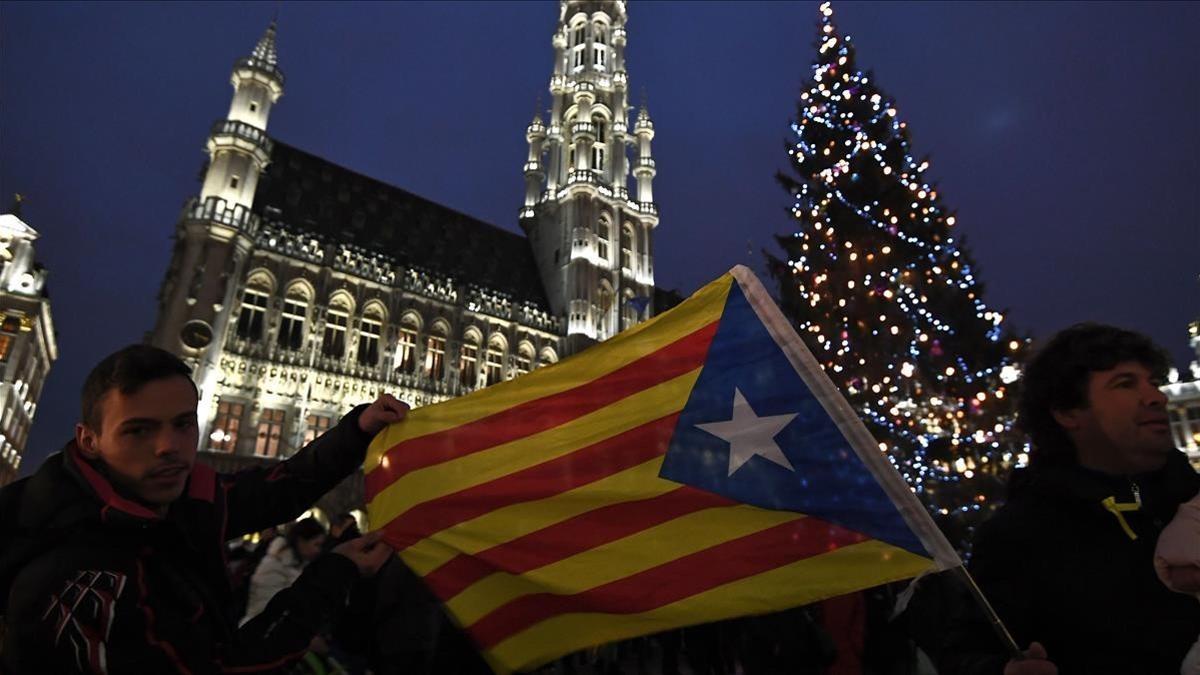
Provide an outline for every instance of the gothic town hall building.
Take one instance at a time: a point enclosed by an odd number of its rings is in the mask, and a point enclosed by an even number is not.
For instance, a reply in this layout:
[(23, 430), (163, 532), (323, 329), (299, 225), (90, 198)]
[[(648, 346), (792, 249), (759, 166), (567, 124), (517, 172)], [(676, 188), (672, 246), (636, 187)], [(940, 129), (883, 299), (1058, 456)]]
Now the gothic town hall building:
[[(524, 167), (525, 195), (514, 195), (523, 237), (323, 159), (268, 135), (268, 118), (286, 90), (272, 23), (249, 56), (236, 60), (232, 74), (233, 98), (226, 118), (213, 123), (207, 142), (208, 161), (200, 193), (186, 204), (176, 228), (174, 249), (160, 293), (158, 318), (149, 340), (191, 363), (199, 389), (203, 460), (222, 469), (283, 459), (334, 423), (352, 406), (386, 391), (416, 406), (442, 401), (549, 364), (650, 316), (668, 297), (654, 287), (652, 237), (659, 215), (652, 193), (654, 127), (644, 106), (631, 121), (624, 53), (627, 38), (625, 2), (565, 0), (552, 41), (554, 55), (549, 120), (537, 115), (525, 131), (530, 149)], [(328, 508), (348, 508), (362, 496), (349, 486)]]

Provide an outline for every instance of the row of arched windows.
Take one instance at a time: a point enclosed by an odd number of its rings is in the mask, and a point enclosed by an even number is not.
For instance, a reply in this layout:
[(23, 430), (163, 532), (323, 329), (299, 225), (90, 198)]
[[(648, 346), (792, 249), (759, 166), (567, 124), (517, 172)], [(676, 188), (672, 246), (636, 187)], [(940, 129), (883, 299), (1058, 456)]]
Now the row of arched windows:
[[(621, 228), (619, 238), (619, 267), (635, 270), (634, 259), (635, 248), (641, 259), (645, 260), (648, 253), (648, 236), (637, 236), (634, 226), (627, 222)], [(604, 214), (597, 222), (597, 252), (600, 258), (609, 260), (609, 250), (612, 226), (608, 216)]]
[[(449, 354), (450, 322), (441, 318), (435, 319), (424, 332), (421, 316), (410, 310), (402, 316), (396, 330), (391, 366), (393, 372), (405, 375), (418, 375), (435, 382), (445, 382), (450, 372), (452, 356), (457, 356), (454, 367), (458, 381), (465, 387), (486, 386), (530, 371), (535, 367), (555, 362), (558, 356), (552, 347), (546, 346), (538, 354), (530, 341), (522, 340), (511, 353), (504, 334), (494, 333), (484, 342), (482, 331), (472, 326), (463, 331), (457, 355)], [(380, 366), (381, 342), (384, 338), (387, 313), (382, 303), (372, 300), (356, 313), (353, 297), (345, 291), (337, 291), (328, 300), (320, 335), (320, 355), (325, 359), (341, 360), (351, 356), (363, 367)], [(267, 338), (266, 319), (275, 284), (268, 273), (260, 271), (248, 276), (235, 326), (236, 336), (243, 341), (260, 342)], [(285, 350), (299, 350), (305, 346), (305, 333), (314, 292), (306, 282), (300, 281), (287, 286), (279, 313), (279, 328), (273, 339), (278, 347)]]

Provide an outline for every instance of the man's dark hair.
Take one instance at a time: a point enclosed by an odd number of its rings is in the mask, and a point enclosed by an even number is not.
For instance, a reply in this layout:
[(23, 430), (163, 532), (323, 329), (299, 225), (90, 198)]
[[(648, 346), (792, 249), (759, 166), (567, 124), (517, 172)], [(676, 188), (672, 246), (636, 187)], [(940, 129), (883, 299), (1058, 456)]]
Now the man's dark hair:
[(103, 359), (88, 375), (82, 388), (81, 401), (81, 420), (94, 430), (99, 431), (101, 420), (100, 401), (108, 391), (115, 389), (124, 394), (132, 394), (151, 381), (182, 375), (191, 382), (191, 369), (175, 355), (159, 348), (147, 345), (136, 344), (125, 347)]
[(1088, 406), (1087, 387), (1091, 373), (1108, 370), (1123, 362), (1137, 362), (1146, 367), (1155, 377), (1164, 378), (1169, 367), (1169, 356), (1149, 338), (1139, 333), (1111, 326), (1092, 323), (1080, 323), (1063, 330), (1052, 337), (1028, 362), (1022, 381), (1018, 423), (1030, 436), (1034, 447), (1032, 463), (1039, 465), (1074, 463), (1075, 450), (1065, 431), (1053, 417), (1053, 411), (1064, 411)]

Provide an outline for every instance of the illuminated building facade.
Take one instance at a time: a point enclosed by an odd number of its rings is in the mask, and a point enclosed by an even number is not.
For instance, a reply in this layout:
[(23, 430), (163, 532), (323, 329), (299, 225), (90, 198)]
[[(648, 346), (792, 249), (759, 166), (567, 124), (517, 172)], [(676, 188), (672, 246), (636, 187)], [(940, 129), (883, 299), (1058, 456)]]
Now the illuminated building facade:
[(50, 302), (45, 290), (46, 270), (35, 262), (34, 243), (40, 234), (20, 219), (19, 208), (13, 213), (0, 215), (0, 487), (13, 481), (17, 476), (44, 382), (57, 356), (57, 341), (51, 314)]
[[(555, 59), (549, 127), (536, 118), (527, 131), (531, 149), (525, 167), (527, 192), (519, 221), (529, 238), (487, 224), (274, 139), (267, 134), (269, 116), (284, 92), (285, 80), (278, 61), (273, 23), (248, 57), (237, 60), (232, 73), (233, 97), (227, 116), (213, 124), (207, 143), (208, 161), (199, 195), (186, 204), (176, 228), (175, 245), (159, 297), (158, 318), (149, 340), (189, 361), (199, 388), (203, 460), (223, 470), (284, 458), (330, 426), (353, 405), (387, 392), (416, 406), (448, 399), (551, 363), (652, 314), (656, 305), (650, 235), (659, 218), (651, 196), (653, 128), (644, 107), (629, 133), (623, 50), (626, 38), (624, 2), (563, 2), (554, 41)], [(344, 510), (362, 501), (353, 485), (325, 506)], [(625, 187), (631, 173), (637, 180), (636, 201)], [(631, 171), (627, 152), (636, 154)]]

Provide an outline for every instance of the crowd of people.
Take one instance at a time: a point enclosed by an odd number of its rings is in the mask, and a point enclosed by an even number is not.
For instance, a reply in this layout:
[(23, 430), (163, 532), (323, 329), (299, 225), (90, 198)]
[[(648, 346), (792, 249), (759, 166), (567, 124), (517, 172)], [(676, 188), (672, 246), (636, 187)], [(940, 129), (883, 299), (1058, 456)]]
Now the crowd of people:
[[(166, 351), (135, 344), (104, 359), (86, 379), (75, 438), (30, 476), (0, 490), (0, 673), (203, 673), (234, 672), (464, 674), (491, 672), (468, 639), (376, 532), (363, 535), (350, 513), (335, 516), (329, 531), (314, 518), (296, 519), (363, 462), (370, 439), (387, 425), (404, 420), (408, 406), (386, 394), (349, 412), (335, 427), (280, 464), (221, 475), (198, 463), (197, 391), (185, 364)], [(906, 612), (894, 615), (900, 586), (887, 586), (772, 615), (697, 626), (589, 650), (543, 667), (544, 673), (692, 673), (699, 675), (802, 673), (917, 675), (1200, 674), (1200, 477), (1173, 443), (1161, 384), (1169, 363), (1163, 351), (1138, 332), (1083, 323), (1058, 333), (1025, 366), (1019, 415), (1035, 449), (1027, 467), (1012, 472), (1006, 504), (977, 532), (968, 570), (995, 614), (983, 608), (957, 576), (935, 575), (920, 580)]]

